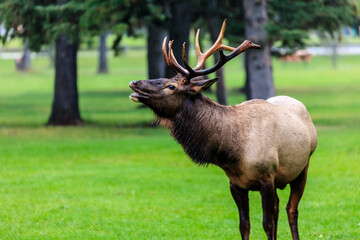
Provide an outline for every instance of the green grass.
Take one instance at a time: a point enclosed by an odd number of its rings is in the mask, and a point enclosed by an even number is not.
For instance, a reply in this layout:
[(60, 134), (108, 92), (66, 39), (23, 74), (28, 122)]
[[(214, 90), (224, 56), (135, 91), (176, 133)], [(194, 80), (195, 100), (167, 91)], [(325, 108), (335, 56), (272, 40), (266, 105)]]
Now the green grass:
[[(79, 57), (79, 84), (81, 113), (87, 124), (80, 127), (44, 127), (49, 115), (52, 98), (54, 72), (48, 65), (47, 59), (41, 58), (33, 60), (33, 70), (29, 73), (15, 73), (13, 60), (0, 60), (0, 239), (239, 239), (237, 210), (228, 188), (228, 181), (222, 170), (213, 166), (199, 167), (192, 163), (165, 129), (145, 127), (154, 118), (152, 113), (129, 100), (128, 81), (146, 78), (145, 55), (144, 51), (129, 51), (126, 55), (110, 59), (110, 75), (95, 75), (96, 58)], [(278, 94), (292, 96), (304, 102), (312, 116), (318, 130), (319, 144), (310, 164), (308, 181), (300, 207), (299, 227), (302, 239), (357, 239), (360, 235), (360, 193), (359, 189), (360, 143), (360, 56), (349, 56), (339, 58), (339, 69), (331, 70), (331, 59), (316, 56), (309, 64), (274, 62), (275, 82)], [(234, 60), (226, 67), (230, 102), (234, 104), (244, 100), (244, 96), (238, 94), (236, 88), (242, 87), (244, 75), (241, 60)], [(253, 191), (250, 195), (251, 239), (266, 239), (261, 225), (262, 213), (259, 194)], [(280, 202), (279, 239), (291, 239), (285, 211), (289, 188), (279, 192)]]

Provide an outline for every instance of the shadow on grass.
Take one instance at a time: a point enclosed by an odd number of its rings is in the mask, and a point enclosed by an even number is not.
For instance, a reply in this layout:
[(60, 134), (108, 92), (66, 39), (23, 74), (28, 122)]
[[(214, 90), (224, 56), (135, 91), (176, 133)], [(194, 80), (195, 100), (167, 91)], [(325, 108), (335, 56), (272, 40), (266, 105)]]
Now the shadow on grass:
[[(158, 125), (153, 119), (153, 114), (147, 108), (140, 104), (135, 103), (129, 99), (130, 89), (128, 91), (120, 90), (88, 91), (80, 92), (79, 102), (80, 106), (80, 113), (85, 123), (78, 127), (126, 128), (154, 128)], [(45, 126), (51, 111), (52, 98), (52, 94), (41, 92), (28, 92), (18, 95), (0, 96), (0, 127), (15, 127), (36, 128)]]
[(80, 94), (80, 97), (100, 98), (106, 98), (119, 97), (128, 98), (128, 96), (133, 92), (129, 87), (129, 89), (128, 91), (122, 90), (117, 90), (91, 91), (80, 91), (79, 96)]
[(295, 87), (291, 86), (287, 87), (281, 87), (276, 89), (277, 96), (278, 95), (289, 95), (287, 96), (296, 95), (317, 95), (322, 94), (320, 95), (334, 94), (356, 92), (360, 91), (360, 87), (355, 87), (355, 89), (353, 85), (349, 86), (346, 85), (342, 86), (301, 86)]
[(118, 128), (123, 129), (142, 128), (156, 128), (160, 127), (157, 121), (145, 122), (139, 122), (128, 124), (120, 123), (104, 122), (94, 121), (84, 120), (84, 124), (82, 126), (88, 127), (107, 128)]
[(52, 126), (54, 125), (49, 125), (45, 122), (39, 123), (41, 122), (31, 123), (7, 123), (1, 124), (0, 122), (0, 128), (26, 128), (33, 129), (47, 127), (51, 128), (52, 127), (76, 127), (81, 128), (85, 127), (104, 128), (113, 128), (124, 129), (145, 128), (150, 128), (148, 129), (155, 128), (160, 128), (159, 124), (155, 121), (147, 122), (139, 122), (128, 124), (117, 123), (107, 122), (101, 122), (88, 120), (84, 119), (83, 124), (77, 125), (60, 125)]

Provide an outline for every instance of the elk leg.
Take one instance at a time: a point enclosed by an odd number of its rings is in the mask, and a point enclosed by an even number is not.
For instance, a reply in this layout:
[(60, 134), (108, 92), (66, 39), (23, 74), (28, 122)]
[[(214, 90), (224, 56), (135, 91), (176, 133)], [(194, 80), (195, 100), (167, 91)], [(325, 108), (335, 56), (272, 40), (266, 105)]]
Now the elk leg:
[(274, 212), (274, 240), (278, 239), (277, 238), (277, 225), (278, 221), (279, 209), (279, 199), (275, 188), (275, 196), (274, 201), (275, 199)]
[(269, 181), (263, 183), (260, 189), (261, 199), (262, 197), (263, 217), (263, 227), (267, 236), (267, 240), (271, 240), (275, 239), (274, 237), (275, 223), (274, 225), (275, 205), (275, 197), (276, 193), (273, 180), (269, 180)]
[(308, 163), (304, 169), (298, 177), (290, 183), (291, 192), (290, 193), (290, 197), (286, 208), (288, 217), (289, 224), (291, 229), (292, 237), (293, 240), (299, 240), (298, 225), (298, 205), (304, 191), (309, 163)]
[(240, 223), (239, 229), (241, 234), (242, 240), (249, 240), (250, 229), (249, 208), (248, 190), (242, 189), (237, 186), (234, 184), (230, 183), (230, 187), (231, 193), (237, 206), (239, 211)]

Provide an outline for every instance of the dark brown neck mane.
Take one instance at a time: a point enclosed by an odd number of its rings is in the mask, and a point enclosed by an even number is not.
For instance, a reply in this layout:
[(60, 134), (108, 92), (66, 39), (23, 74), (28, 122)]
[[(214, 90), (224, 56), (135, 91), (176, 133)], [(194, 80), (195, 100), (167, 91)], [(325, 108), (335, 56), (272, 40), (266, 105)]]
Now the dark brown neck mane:
[(185, 152), (189, 155), (194, 162), (200, 165), (206, 165), (210, 163), (216, 163), (216, 158), (213, 157), (217, 155), (217, 142), (219, 139), (215, 130), (217, 127), (221, 123), (224, 116), (228, 110), (227, 107), (220, 105), (203, 95), (201, 93), (192, 99), (188, 99), (186, 100), (182, 109), (171, 122), (169, 127), (172, 135), (183, 147)]

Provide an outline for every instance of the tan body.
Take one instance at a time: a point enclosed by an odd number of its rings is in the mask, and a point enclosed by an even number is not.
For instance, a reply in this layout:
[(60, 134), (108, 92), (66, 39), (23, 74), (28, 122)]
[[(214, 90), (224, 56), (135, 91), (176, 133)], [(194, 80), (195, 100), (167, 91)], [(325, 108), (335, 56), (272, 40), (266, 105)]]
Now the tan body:
[[(302, 172), (309, 160), (311, 153), (315, 150), (317, 142), (316, 130), (304, 105), (300, 102), (292, 98), (284, 96), (279, 96), (264, 100), (250, 100), (238, 105), (230, 106), (222, 106), (208, 99), (198, 108), (195, 100), (192, 120), (196, 123), (196, 127), (206, 139), (190, 144), (193, 148), (195, 145), (197, 149), (211, 149), (212, 154), (208, 157), (203, 153), (205, 162), (216, 164), (222, 168), (232, 183), (244, 189), (257, 190), (263, 181), (273, 178), (276, 188), (283, 188)], [(174, 123), (168, 119), (163, 119), (159, 122), (174, 131)], [(183, 146), (185, 151), (192, 157), (193, 153), (187, 149), (186, 143), (178, 140), (176, 134), (172, 134)], [(187, 137), (196, 139), (198, 133), (185, 133)], [(222, 153), (227, 153), (225, 157), (231, 160), (223, 159)], [(186, 131), (193, 128), (188, 128), (181, 131)]]
[[(231, 182), (245, 189), (256, 189), (262, 179), (258, 177), (263, 175), (263, 181), (273, 177), (276, 187), (282, 188), (296, 178), (303, 170), (308, 162), (311, 153), (315, 150), (317, 141), (316, 130), (304, 105), (300, 102), (292, 98), (283, 96), (270, 98), (266, 101), (262, 100), (255, 100), (247, 101), (239, 105), (226, 107), (230, 109), (228, 118), (234, 119), (231, 122), (223, 121), (229, 125), (225, 127), (223, 124), (214, 124), (213, 135), (229, 136), (221, 139), (218, 143), (219, 151), (229, 151), (236, 152), (238, 162), (222, 166), (221, 165), (221, 159), (217, 159), (223, 169)], [(235, 146), (233, 142), (238, 142)]]

